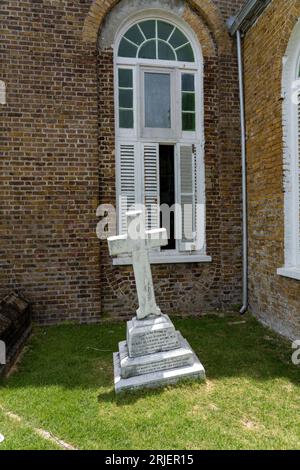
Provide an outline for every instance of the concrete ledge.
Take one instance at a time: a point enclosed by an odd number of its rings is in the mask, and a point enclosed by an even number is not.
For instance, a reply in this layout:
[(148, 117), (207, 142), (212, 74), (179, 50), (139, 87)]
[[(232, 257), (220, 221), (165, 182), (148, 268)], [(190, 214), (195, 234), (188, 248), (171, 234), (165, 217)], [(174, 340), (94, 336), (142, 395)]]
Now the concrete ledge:
[[(150, 264), (170, 264), (193, 263), (212, 263), (212, 257), (207, 255), (190, 254), (184, 255), (164, 255), (156, 256), (150, 254)], [(132, 265), (132, 261), (130, 257), (119, 257), (113, 259), (113, 265), (118, 266), (123, 266)]]
[(277, 274), (281, 276), (290, 278), (298, 280), (300, 280), (300, 268), (288, 267), (282, 267), (284, 268), (280, 268), (277, 270)]

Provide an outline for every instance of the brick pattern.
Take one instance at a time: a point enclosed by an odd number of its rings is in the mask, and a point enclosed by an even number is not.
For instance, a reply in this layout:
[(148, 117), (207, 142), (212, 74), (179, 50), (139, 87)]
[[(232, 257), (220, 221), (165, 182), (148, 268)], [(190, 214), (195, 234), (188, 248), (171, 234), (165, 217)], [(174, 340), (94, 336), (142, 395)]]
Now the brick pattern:
[[(215, 1), (211, 0), (186, 0), (186, 4), (202, 18), (206, 24), (208, 24), (211, 32), (215, 40), (218, 44), (220, 51), (224, 52), (230, 48), (230, 42), (226, 28), (225, 22), (228, 17), (227, 11), (232, 13), (238, 4), (238, 7), (244, 0), (219, 0)], [(96, 44), (98, 33), (102, 23), (106, 16), (118, 2), (118, 0), (93, 0), (89, 11), (84, 23), (83, 33), (82, 36), (84, 41)], [(219, 2), (223, 13), (223, 19), (218, 6)]]
[[(200, 17), (187, 5), (184, 14), (185, 21), (189, 23), (199, 37), (204, 56), (205, 148), (207, 215), (207, 253), (213, 257), (212, 264), (198, 264), (153, 265), (153, 274), (157, 300), (163, 311), (168, 314), (197, 315), (219, 308), (225, 308), (241, 302), (241, 183), (239, 115), (236, 54), (232, 46), (229, 53), (221, 54), (211, 31)], [(99, 51), (99, 89), (101, 116), (100, 123), (100, 173), (101, 203), (115, 202), (114, 106), (113, 85), (113, 51), (109, 49)], [(101, 244), (101, 269), (102, 307), (105, 315), (118, 318), (131, 316), (137, 306), (133, 273), (130, 267), (114, 267), (108, 255), (106, 243)]]
[(244, 44), (245, 54), (245, 81), (247, 132), (249, 218), (249, 283), (250, 305), (254, 314), (277, 331), (290, 337), (300, 337), (300, 312), (299, 307), (300, 285), (299, 281), (282, 277), (277, 274), (277, 268), (284, 265), (284, 203), (283, 180), (284, 176), (283, 159), (282, 106), (281, 94), (282, 62), (292, 31), (300, 15), (300, 3), (296, 0), (273, 0), (258, 21), (246, 35)]
[(95, 213), (99, 198), (98, 159), (97, 55), (92, 48), (82, 43), (81, 34), (83, 21), (90, 5), (90, 1), (9, 0), (1, 2), (1, 78), (7, 83), (7, 105), (0, 106), (1, 139), (0, 144), (1, 199), (0, 296), (4, 295), (12, 289), (19, 289), (34, 303), (34, 319), (40, 322), (57, 322), (62, 320), (95, 321), (99, 319), (101, 310), (100, 297), (99, 247), (95, 234), (96, 217)]
[[(137, 305), (132, 272), (129, 268), (112, 267), (105, 243), (99, 244), (95, 235), (96, 220), (95, 211), (99, 203), (115, 203), (114, 107), (113, 96), (113, 59), (111, 50), (97, 52), (94, 30), (98, 31), (101, 11), (107, 12), (113, 5), (112, 1), (70, 0), (11, 0), (2, 2), (1, 78), (7, 82), (7, 105), (0, 106), (1, 196), (0, 296), (4, 295), (12, 289), (20, 289), (34, 304), (34, 319), (42, 323), (54, 323), (66, 320), (85, 322), (97, 321), (105, 314), (115, 317), (131, 316)], [(241, 246), (240, 161), (236, 54), (217, 6), (221, 7), (223, 18), (236, 7), (236, 0), (221, 1), (198, 0), (193, 2), (193, 9), (186, 8), (186, 19), (196, 31), (203, 47), (205, 59), (205, 115), (207, 199), (207, 231), (208, 253), (213, 256), (213, 263), (205, 265), (154, 266), (154, 279), (159, 304), (166, 313), (197, 314), (239, 303), (241, 296)], [(84, 32), (91, 36), (82, 38)]]
[(225, 23), (230, 16), (235, 16), (245, 3), (245, 0), (231, 0), (233, 1), (229, 2), (226, 0), (215, 0), (215, 2), (214, 2), (219, 9), (220, 12), (224, 21)]

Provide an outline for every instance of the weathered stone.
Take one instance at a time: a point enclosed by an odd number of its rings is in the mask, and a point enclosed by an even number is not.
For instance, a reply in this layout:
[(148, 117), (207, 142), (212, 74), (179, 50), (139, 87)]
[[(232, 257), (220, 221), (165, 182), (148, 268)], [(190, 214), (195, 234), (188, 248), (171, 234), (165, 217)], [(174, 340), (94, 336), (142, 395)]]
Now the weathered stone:
[(191, 366), (194, 361), (194, 355), (186, 340), (179, 334), (180, 340), (180, 346), (179, 348), (152, 354), (136, 357), (130, 357), (126, 341), (119, 343), (119, 353), (121, 372), (121, 377), (125, 378), (166, 370), (170, 370), (176, 368)]
[(128, 390), (134, 390), (142, 388), (152, 388), (161, 387), (169, 384), (173, 384), (185, 379), (192, 379), (205, 380), (205, 371), (202, 365), (194, 353), (193, 355), (193, 361), (192, 365), (175, 368), (162, 371), (156, 371), (142, 375), (128, 378), (121, 378), (120, 353), (114, 353), (114, 381), (116, 393)]
[[(132, 253), (134, 271), (139, 302), (139, 308), (137, 312), (137, 316), (127, 323), (127, 342), (119, 342), (119, 353), (114, 353), (115, 392), (125, 389), (131, 389), (145, 387), (154, 387), (176, 382), (182, 378), (191, 377), (205, 377), (205, 371), (187, 342), (175, 328), (168, 316), (162, 314), (155, 300), (153, 284), (148, 252), (155, 244), (163, 246), (167, 233), (165, 229), (146, 231), (141, 211), (127, 212), (127, 235), (107, 238), (111, 256), (128, 252)], [(131, 225), (132, 221), (136, 222), (133, 231)], [(154, 234), (160, 235), (156, 238), (152, 238)]]
[(122, 235), (108, 238), (108, 244), (111, 257), (112, 256), (124, 254), (131, 254), (139, 305), (137, 316), (139, 320), (143, 319), (152, 315), (161, 316), (161, 311), (156, 303), (151, 270), (148, 252), (151, 248), (161, 247), (167, 245), (168, 241), (166, 229), (155, 229), (150, 231), (146, 231), (144, 217), (142, 211), (130, 211), (126, 213), (128, 230), (127, 235)]
[(180, 340), (173, 324), (167, 315), (162, 315), (159, 317), (155, 317), (144, 320), (139, 320), (135, 317), (131, 321), (127, 322), (127, 344), (130, 357), (136, 357), (160, 352), (178, 348), (180, 347)]

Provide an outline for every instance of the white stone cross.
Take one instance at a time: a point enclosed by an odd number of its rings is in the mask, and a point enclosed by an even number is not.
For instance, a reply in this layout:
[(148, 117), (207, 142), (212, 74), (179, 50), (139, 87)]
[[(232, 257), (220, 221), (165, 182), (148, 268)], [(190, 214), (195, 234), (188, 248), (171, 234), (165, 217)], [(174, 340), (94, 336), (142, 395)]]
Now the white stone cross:
[(131, 211), (126, 213), (127, 218), (128, 234), (108, 238), (108, 243), (110, 255), (114, 256), (122, 254), (130, 254), (132, 257), (132, 261), (134, 272), (139, 305), (137, 312), (137, 318), (140, 320), (152, 315), (161, 316), (161, 310), (156, 304), (149, 258), (149, 249), (166, 245), (168, 241), (166, 229), (155, 229), (147, 231), (145, 229), (144, 219), (142, 211)]

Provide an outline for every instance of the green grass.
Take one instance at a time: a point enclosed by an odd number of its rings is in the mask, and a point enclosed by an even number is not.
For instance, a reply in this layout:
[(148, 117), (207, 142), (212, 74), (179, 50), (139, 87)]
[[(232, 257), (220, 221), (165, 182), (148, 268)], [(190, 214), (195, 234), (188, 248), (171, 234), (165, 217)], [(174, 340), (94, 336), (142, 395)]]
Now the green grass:
[[(252, 317), (246, 317), (244, 324), (230, 324), (241, 321), (238, 315), (221, 318), (213, 316), (196, 319), (175, 319), (176, 326), (189, 341), (206, 368), (207, 383), (192, 382), (153, 391), (131, 393), (116, 397), (113, 390), (112, 352), (117, 349), (117, 342), (125, 338), (125, 324), (109, 324), (94, 326), (75, 326), (69, 325), (46, 328), (36, 328), (33, 337), (18, 369), (0, 388), (0, 403), (7, 409), (23, 417), (30, 426), (46, 429), (61, 439), (81, 449), (300, 449), (300, 369), (291, 363), (291, 346), (260, 325)], [(0, 410), (0, 433), (7, 435), (0, 448), (55, 448), (35, 435), (28, 426), (12, 423), (2, 416)]]
[(18, 450), (22, 449), (27, 450), (54, 450), (59, 448), (46, 440), (40, 437), (27, 425), (21, 424), (14, 421), (8, 418), (0, 411), (0, 428), (1, 434), (5, 437), (4, 441), (0, 443), (0, 450)]

